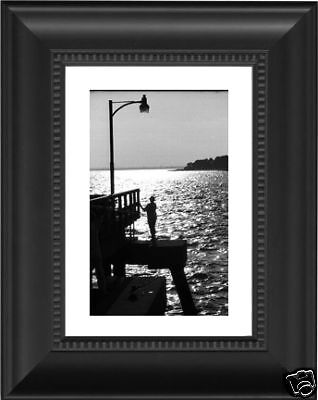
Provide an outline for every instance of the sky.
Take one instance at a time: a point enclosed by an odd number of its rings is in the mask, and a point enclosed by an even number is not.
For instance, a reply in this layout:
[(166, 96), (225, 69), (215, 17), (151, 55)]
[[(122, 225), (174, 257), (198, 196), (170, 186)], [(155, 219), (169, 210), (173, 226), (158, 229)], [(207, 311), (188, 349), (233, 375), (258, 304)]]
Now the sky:
[[(91, 91), (90, 98), (90, 169), (109, 169), (109, 123), (108, 100), (119, 101), (141, 100), (142, 94), (146, 95), (150, 109), (149, 113), (140, 113), (138, 104), (129, 105), (118, 112), (113, 118), (114, 146), (114, 153), (115, 169), (144, 168), (184, 167), (187, 163), (200, 159), (209, 158), (228, 154), (228, 91)], [(114, 104), (114, 109), (119, 105)]]

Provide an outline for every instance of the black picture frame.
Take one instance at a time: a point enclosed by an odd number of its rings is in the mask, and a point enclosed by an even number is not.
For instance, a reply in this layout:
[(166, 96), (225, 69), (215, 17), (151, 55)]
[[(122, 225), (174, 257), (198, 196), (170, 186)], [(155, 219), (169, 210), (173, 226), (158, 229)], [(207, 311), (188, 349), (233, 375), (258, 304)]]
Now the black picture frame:
[[(317, 2), (270, 3), (156, 2), (116, 2), (2, 1), (2, 346), (2, 399), (151, 399), (155, 398), (172, 399), (224, 398), (231, 399), (282, 399), (291, 396), (285, 381), (286, 374), (299, 369), (316, 369), (316, 160), (316, 113), (317, 103), (316, 56)], [(228, 337), (196, 338), (65, 338), (63, 314), (64, 290), (64, 116), (64, 65), (118, 65), (252, 65), (254, 70), (253, 117), (253, 336), (245, 338)]]

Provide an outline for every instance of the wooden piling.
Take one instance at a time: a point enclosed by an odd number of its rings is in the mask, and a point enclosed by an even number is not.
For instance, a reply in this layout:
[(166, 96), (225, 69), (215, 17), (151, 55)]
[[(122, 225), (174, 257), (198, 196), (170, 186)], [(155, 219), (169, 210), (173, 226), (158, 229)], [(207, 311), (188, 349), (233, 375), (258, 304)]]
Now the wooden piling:
[(190, 289), (187, 281), (183, 265), (173, 266), (169, 268), (171, 273), (174, 284), (179, 297), (182, 309), (185, 315), (197, 315), (198, 313), (194, 303)]

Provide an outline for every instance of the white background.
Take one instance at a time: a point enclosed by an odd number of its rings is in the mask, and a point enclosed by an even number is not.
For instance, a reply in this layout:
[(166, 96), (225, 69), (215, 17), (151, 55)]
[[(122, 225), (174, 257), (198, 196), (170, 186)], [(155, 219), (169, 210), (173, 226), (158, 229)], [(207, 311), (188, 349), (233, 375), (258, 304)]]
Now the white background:
[[(248, 336), (252, 334), (252, 67), (192, 67), (66, 67), (66, 211), (65, 300), (66, 304), (65, 315), (66, 336)], [(89, 316), (89, 310), (89, 130), (89, 90), (141, 90), (228, 90), (229, 142), (229, 316)]]

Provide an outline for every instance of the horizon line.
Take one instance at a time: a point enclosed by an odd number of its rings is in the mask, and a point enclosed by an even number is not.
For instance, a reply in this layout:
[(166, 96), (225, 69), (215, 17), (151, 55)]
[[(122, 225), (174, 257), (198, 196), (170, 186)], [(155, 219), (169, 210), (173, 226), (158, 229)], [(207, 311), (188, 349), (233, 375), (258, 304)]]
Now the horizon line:
[[(152, 166), (148, 167), (144, 166), (139, 166), (137, 167), (117, 167), (116, 166), (115, 171), (118, 170), (137, 169), (161, 169), (178, 168), (183, 168), (183, 166)], [(108, 167), (106, 168), (90, 168), (90, 171), (100, 171), (98, 170), (110, 171), (110, 168)]]
[[(183, 168), (189, 164), (190, 163), (194, 163), (195, 161), (202, 160), (207, 160), (213, 158), (211, 159), (215, 160), (215, 158), (227, 156), (228, 158), (228, 154), (223, 154), (223, 155), (207, 158), (203, 158), (188, 162), (186, 165), (177, 165), (157, 166), (140, 166), (134, 167), (130, 166), (124, 167), (115, 167), (115, 170), (119, 170), (136, 169), (160, 169), (179, 168)], [(110, 169), (107, 165), (107, 167), (94, 168), (90, 168), (90, 171), (96, 171), (103, 170), (110, 171)]]

